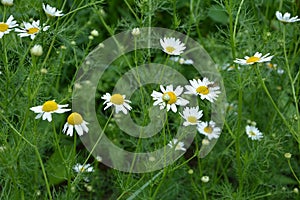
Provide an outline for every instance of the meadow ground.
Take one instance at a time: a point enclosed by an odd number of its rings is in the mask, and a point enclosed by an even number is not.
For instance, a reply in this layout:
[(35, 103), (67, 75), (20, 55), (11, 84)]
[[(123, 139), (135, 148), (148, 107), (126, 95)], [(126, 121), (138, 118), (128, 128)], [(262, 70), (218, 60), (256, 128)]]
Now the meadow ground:
[[(0, 199), (171, 199), (238, 199), (300, 199), (300, 114), (299, 102), (300, 80), (300, 21), (296, 16), (300, 14), (300, 1), (296, 0), (238, 0), (115, 0), (103, 1), (91, 0), (23, 1), (1, 0), (0, 9), (0, 98)], [(126, 153), (112, 149), (108, 144), (124, 149)]]

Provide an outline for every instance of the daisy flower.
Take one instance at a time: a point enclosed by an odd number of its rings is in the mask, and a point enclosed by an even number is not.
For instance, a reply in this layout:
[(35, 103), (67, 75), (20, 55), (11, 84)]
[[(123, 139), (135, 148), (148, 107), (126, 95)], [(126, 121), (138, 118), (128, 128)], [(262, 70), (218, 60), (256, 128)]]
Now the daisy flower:
[(204, 77), (202, 81), (199, 78), (198, 80), (194, 79), (189, 81), (191, 85), (187, 85), (184, 87), (188, 90), (184, 93), (187, 94), (191, 94), (200, 95), (200, 97), (202, 100), (206, 99), (211, 102), (213, 102), (218, 96), (221, 92), (218, 90), (220, 89), (219, 86), (214, 86), (215, 83), (208, 80), (208, 78)]
[(43, 120), (47, 119), (50, 123), (52, 120), (52, 113), (62, 113), (72, 110), (70, 109), (63, 109), (68, 106), (68, 104), (62, 105), (57, 104), (54, 100), (49, 100), (51, 101), (47, 101), (41, 106), (31, 107), (30, 110), (39, 114), (34, 118), (37, 119), (38, 119), (42, 117)]
[(298, 16), (297, 16), (290, 18), (291, 14), (287, 12), (286, 12), (283, 16), (281, 12), (277, 11), (276, 12), (276, 16), (278, 20), (284, 23), (291, 23), (295, 22), (300, 21), (300, 19), (298, 19)]
[(164, 39), (160, 39), (160, 43), (163, 48), (163, 51), (168, 54), (171, 55), (181, 55), (179, 54), (183, 53), (183, 50), (186, 48), (184, 43), (180, 43), (182, 42), (178, 39), (173, 38), (167, 38), (165, 37)]
[(105, 100), (106, 101), (102, 104), (107, 104), (105, 108), (103, 109), (105, 110), (110, 107), (114, 105), (116, 109), (116, 113), (119, 113), (117, 112), (121, 111), (125, 114), (129, 113), (126, 111), (129, 110), (129, 111), (133, 108), (128, 104), (132, 101), (124, 99), (127, 97), (124, 95), (118, 94), (114, 94), (112, 95), (108, 93), (107, 93), (101, 97), (101, 98)]
[(19, 25), (15, 22), (17, 21), (14, 21), (14, 18), (11, 14), (9, 18), (8, 18), (6, 22), (0, 22), (0, 38), (1, 38), (5, 35), (3, 34), (8, 34), (12, 29), (10, 28), (13, 28)]
[(170, 57), (170, 60), (177, 62), (182, 65), (183, 64), (190, 65), (194, 64), (194, 61), (190, 59), (186, 59), (178, 57)]
[(183, 90), (183, 87), (179, 86), (174, 90), (173, 89), (173, 85), (168, 85), (166, 88), (166, 89), (161, 85), (160, 84), (160, 88), (162, 92), (153, 91), (151, 95), (152, 96), (154, 101), (155, 101), (153, 104), (154, 106), (159, 105), (160, 107), (160, 109), (165, 109), (163, 108), (167, 107), (167, 111), (171, 110), (176, 113), (177, 112), (177, 108), (176, 105), (183, 106), (187, 105), (190, 102), (180, 97), (178, 97), (182, 94)]
[(202, 112), (204, 111), (200, 110), (199, 109), (198, 105), (197, 107), (193, 107), (189, 108), (189, 107), (184, 108), (183, 113), (184, 114), (179, 113), (186, 121), (182, 124), (185, 126), (193, 125), (197, 125), (200, 121), (198, 120), (203, 116)]
[(253, 140), (261, 140), (259, 139), (263, 138), (263, 134), (254, 126), (251, 126), (247, 125), (246, 128), (246, 133), (250, 139), (251, 138)]
[(63, 12), (54, 7), (49, 6), (51, 5), (46, 4), (46, 6), (43, 2), (42, 7), (43, 5), (43, 10), (44, 10), (47, 16), (52, 17), (57, 17), (65, 15), (62, 13)]
[(269, 57), (270, 53), (265, 54), (267, 55), (262, 56), (262, 53), (257, 52), (253, 55), (255, 56), (248, 57), (250, 56), (245, 56), (244, 59), (242, 59), (236, 58), (234, 61), (235, 63), (243, 65), (251, 65), (255, 63), (270, 62), (273, 57), (274, 56), (270, 56)]
[(73, 170), (78, 173), (89, 172), (94, 172), (94, 170), (93, 166), (90, 165), (92, 164), (88, 164), (82, 165), (78, 163), (77, 164), (73, 166)]
[(40, 25), (40, 20), (36, 20), (38, 21), (33, 21), (32, 24), (25, 22), (23, 22), (25, 27), (21, 29), (16, 28), (15, 31), (17, 32), (21, 32), (18, 34), (20, 37), (24, 37), (31, 36), (29, 37), (33, 40), (35, 37), (40, 31), (41, 30), (46, 31), (48, 30), (50, 26), (44, 26), (43, 29)]
[(171, 148), (175, 148), (175, 151), (178, 150), (186, 151), (186, 148), (184, 148), (184, 143), (183, 142), (179, 142), (178, 139), (174, 139), (168, 143), (168, 146)]
[(215, 122), (211, 121), (209, 122), (201, 122), (199, 123), (197, 128), (199, 133), (204, 135), (208, 137), (209, 141), (210, 140), (214, 138), (219, 138), (221, 131), (221, 129), (220, 128), (216, 126)]
[(75, 129), (79, 136), (82, 136), (85, 131), (87, 133), (89, 129), (88, 128), (86, 125), (88, 124), (87, 122), (83, 120), (82, 116), (78, 113), (77, 112), (73, 112), (73, 113), (69, 115), (63, 129), (63, 132), (70, 136), (73, 136), (73, 129), (75, 126)]

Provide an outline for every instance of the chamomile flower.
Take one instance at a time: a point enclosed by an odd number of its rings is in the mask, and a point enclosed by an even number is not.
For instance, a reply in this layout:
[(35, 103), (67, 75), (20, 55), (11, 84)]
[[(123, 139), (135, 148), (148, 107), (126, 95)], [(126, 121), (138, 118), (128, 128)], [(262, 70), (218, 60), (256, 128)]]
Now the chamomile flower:
[(183, 111), (183, 114), (179, 113), (186, 121), (182, 124), (185, 126), (194, 125), (196, 125), (201, 122), (198, 120), (203, 116), (202, 112), (204, 111), (200, 110), (199, 109), (198, 105), (197, 107), (193, 107), (189, 108), (190, 107), (185, 107)]
[(164, 39), (160, 39), (160, 43), (163, 48), (163, 51), (168, 54), (171, 55), (180, 55), (186, 47), (185, 48), (185, 44), (180, 41), (179, 39), (171, 38), (167, 38), (165, 37)]
[(14, 21), (14, 18), (11, 14), (10, 16), (7, 20), (6, 22), (0, 22), (0, 38), (1, 38), (5, 35), (3, 34), (8, 34), (12, 29), (13, 28), (19, 25), (16, 23), (18, 22)]
[(219, 138), (221, 131), (221, 129), (220, 128), (216, 126), (215, 122), (211, 121), (209, 122), (200, 122), (198, 125), (197, 129), (199, 133), (204, 135), (208, 137), (209, 141), (210, 140), (214, 138)]
[(177, 108), (176, 105), (180, 106), (184, 106), (188, 104), (190, 102), (180, 97), (183, 91), (183, 87), (179, 86), (174, 90), (173, 89), (173, 85), (168, 85), (166, 88), (166, 89), (161, 85), (160, 84), (160, 88), (162, 92), (153, 91), (151, 95), (152, 96), (154, 101), (155, 101), (153, 104), (154, 106), (159, 105), (160, 107), (160, 109), (165, 109), (163, 108), (167, 107), (167, 111), (171, 110), (176, 113), (177, 112)]
[(66, 135), (73, 136), (73, 129), (74, 127), (79, 136), (82, 136), (85, 131), (87, 133), (89, 129), (88, 128), (86, 125), (88, 124), (87, 122), (83, 120), (82, 116), (78, 113), (76, 112), (74, 112), (68, 116), (67, 121), (64, 126), (63, 131)]
[(171, 148), (175, 148), (175, 151), (179, 150), (186, 151), (186, 148), (184, 148), (184, 143), (183, 142), (179, 142), (178, 139), (174, 139), (168, 143), (168, 146)]
[(48, 30), (50, 26), (44, 26), (43, 29), (40, 25), (40, 20), (36, 20), (38, 21), (33, 21), (32, 24), (27, 22), (23, 22), (24, 24), (24, 28), (21, 29), (17, 28), (14, 30), (17, 32), (21, 32), (18, 34), (20, 37), (24, 37), (31, 36), (29, 37), (33, 40), (40, 31), (40, 30), (45, 31), (47, 31)]
[(107, 104), (105, 108), (103, 109), (105, 110), (110, 107), (113, 106), (115, 106), (116, 112), (117, 113), (121, 111), (125, 114), (129, 113), (128, 112), (127, 110), (131, 111), (130, 110), (133, 108), (128, 104), (132, 101), (124, 99), (127, 97), (124, 95), (118, 94), (114, 94), (112, 95), (108, 93), (107, 93), (101, 97), (101, 98), (105, 100), (106, 101), (102, 104)]
[(57, 17), (65, 15), (62, 13), (63, 12), (54, 7), (49, 6), (51, 5), (46, 4), (46, 6), (43, 2), (42, 7), (43, 5), (43, 10), (44, 10), (47, 16), (52, 17)]
[(202, 81), (199, 78), (198, 80), (194, 79), (189, 81), (191, 85), (187, 85), (184, 87), (188, 90), (184, 93), (187, 94), (192, 94), (199, 95), (202, 100), (206, 99), (211, 102), (215, 101), (218, 96), (221, 92), (218, 90), (220, 89), (219, 86), (215, 86), (214, 87), (215, 83), (208, 80), (208, 78), (204, 77)]
[(235, 63), (243, 65), (251, 65), (255, 63), (270, 62), (273, 57), (274, 56), (270, 56), (269, 57), (270, 53), (265, 54), (267, 55), (262, 56), (262, 53), (257, 52), (253, 55), (255, 56), (248, 57), (250, 56), (245, 56), (244, 59), (242, 59), (236, 58), (234, 61)]
[(261, 140), (259, 139), (263, 138), (263, 134), (254, 126), (251, 126), (247, 125), (246, 128), (246, 133), (250, 139), (251, 138), (253, 140)]
[(284, 23), (291, 23), (295, 22), (300, 21), (300, 19), (298, 19), (298, 16), (292, 17), (291, 19), (291, 14), (287, 12), (286, 12), (283, 16), (281, 12), (277, 11), (276, 12), (276, 16), (278, 20)]
[(38, 119), (42, 117), (42, 120), (46, 120), (47, 119), (50, 123), (52, 120), (52, 113), (62, 113), (72, 110), (70, 109), (65, 109), (65, 107), (68, 107), (68, 104), (62, 105), (57, 104), (54, 100), (49, 100), (51, 101), (46, 101), (43, 105), (34, 107), (31, 107), (30, 110), (39, 114), (34, 118), (37, 119)]
[(94, 170), (93, 166), (90, 165), (92, 164), (87, 164), (83, 165), (78, 163), (77, 164), (73, 166), (73, 170), (78, 173), (89, 172), (94, 172)]
[(177, 62), (182, 65), (183, 64), (187, 65), (191, 65), (194, 64), (194, 61), (190, 59), (186, 59), (178, 57), (170, 57), (170, 60)]

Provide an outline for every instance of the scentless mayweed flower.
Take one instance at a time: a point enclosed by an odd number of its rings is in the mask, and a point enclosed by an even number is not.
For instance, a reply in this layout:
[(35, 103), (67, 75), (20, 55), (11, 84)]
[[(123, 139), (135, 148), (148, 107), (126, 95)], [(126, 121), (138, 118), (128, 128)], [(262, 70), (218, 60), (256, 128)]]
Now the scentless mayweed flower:
[(220, 128), (216, 126), (215, 122), (211, 121), (207, 122), (200, 122), (197, 127), (197, 129), (199, 133), (204, 135), (208, 137), (209, 141), (210, 140), (214, 138), (219, 138), (221, 131), (221, 129)]
[(201, 181), (205, 183), (209, 182), (209, 176), (202, 176), (201, 179)]
[(41, 56), (43, 53), (43, 49), (41, 45), (34, 45), (30, 50), (31, 55), (36, 56)]
[(208, 78), (204, 77), (202, 81), (200, 79), (196, 80), (197, 79), (189, 80), (189, 81), (191, 85), (187, 85), (184, 87), (188, 90), (184, 93), (187, 94), (192, 94), (199, 95), (202, 100), (206, 99), (211, 102), (214, 102), (217, 98), (220, 93), (222, 93), (218, 90), (220, 89), (219, 86), (215, 86), (215, 83), (208, 80)]
[(132, 101), (124, 99), (127, 97), (124, 95), (118, 94), (114, 94), (112, 95), (108, 93), (107, 93), (101, 97), (101, 98), (105, 100), (106, 101), (102, 104), (107, 104), (105, 108), (103, 109), (105, 110), (110, 107), (113, 106), (115, 106), (116, 112), (117, 113), (121, 111), (125, 114), (129, 113), (128, 112), (127, 110), (131, 111), (130, 110), (133, 108), (128, 104)]
[(134, 36), (136, 36), (140, 35), (140, 29), (138, 28), (133, 28), (132, 32), (130, 33)]
[(195, 125), (196, 125), (201, 122), (200, 121), (199, 119), (203, 116), (203, 111), (198, 109), (200, 108), (197, 106), (195, 107), (190, 107), (192, 108), (186, 107), (184, 108), (183, 113), (184, 114), (179, 113), (182, 117), (183, 118), (186, 120), (183, 124), (184, 126)]
[(43, 10), (44, 10), (47, 16), (52, 17), (57, 17), (65, 15), (62, 13), (63, 12), (54, 7), (49, 6), (51, 5), (46, 4), (46, 6), (43, 2), (42, 7), (43, 5)]
[(89, 124), (87, 122), (83, 120), (82, 116), (78, 113), (76, 112), (74, 112), (68, 116), (67, 121), (64, 126), (63, 131), (66, 135), (71, 136), (73, 136), (73, 131), (74, 127), (79, 136), (82, 136), (84, 132), (88, 133), (89, 130), (87, 126), (85, 125)]
[(247, 125), (246, 128), (246, 133), (250, 139), (251, 138), (253, 140), (261, 140), (259, 139), (263, 138), (263, 134), (254, 126), (251, 126)]
[(170, 60), (177, 62), (182, 65), (183, 64), (187, 65), (191, 65), (194, 64), (194, 61), (190, 59), (186, 59), (178, 57), (177, 55), (177, 57), (173, 56), (175, 57), (170, 57)]
[(6, 6), (12, 6), (13, 4), (13, 0), (1, 0), (1, 3)]
[(186, 151), (186, 148), (184, 148), (184, 143), (183, 142), (179, 142), (178, 139), (174, 139), (168, 143), (168, 146), (171, 148), (175, 148), (175, 151), (178, 150)]
[(151, 96), (152, 96), (154, 101), (156, 101), (153, 104), (154, 106), (159, 105), (160, 107), (160, 109), (165, 109), (163, 108), (167, 107), (167, 111), (171, 110), (176, 113), (177, 112), (177, 108), (176, 105), (180, 106), (184, 106), (188, 104), (190, 102), (180, 97), (183, 91), (183, 87), (179, 86), (178, 85), (174, 91), (173, 89), (173, 85), (168, 85), (166, 88), (166, 89), (161, 85), (160, 84), (160, 88), (162, 92), (162, 93), (155, 91), (152, 92)]
[(23, 22), (25, 27), (21, 29), (17, 28), (14, 30), (17, 32), (21, 32), (18, 34), (20, 37), (24, 37), (31, 36), (29, 37), (33, 40), (40, 31), (41, 30), (46, 31), (48, 30), (50, 26), (44, 26), (43, 29), (40, 25), (40, 20), (36, 20), (38, 21), (33, 21), (32, 24), (27, 22)]
[(83, 165), (78, 163), (77, 164), (73, 166), (73, 170), (78, 173), (89, 172), (94, 172), (94, 170), (93, 166), (90, 165), (92, 164), (87, 164)]
[(297, 16), (290, 18), (291, 16), (291, 14), (287, 12), (286, 12), (283, 16), (281, 12), (277, 11), (276, 10), (276, 14), (275, 14), (278, 20), (284, 23), (293, 23), (299, 21), (300, 21), (300, 19), (298, 19), (298, 16)]
[(37, 119), (38, 119), (42, 117), (42, 121), (43, 120), (47, 119), (50, 123), (52, 120), (52, 113), (62, 113), (72, 110), (70, 109), (65, 109), (63, 108), (68, 107), (68, 104), (62, 105), (57, 104), (54, 99), (49, 101), (47, 101), (41, 106), (31, 107), (30, 110), (39, 114), (34, 118)]
[(16, 23), (18, 22), (14, 21), (14, 17), (11, 15), (10, 15), (6, 22), (0, 22), (0, 38), (2, 38), (5, 34), (9, 34), (9, 33), (12, 29), (13, 28), (19, 25)]
[(270, 56), (269, 57), (270, 53), (265, 54), (267, 55), (262, 56), (262, 53), (257, 52), (253, 55), (255, 56), (248, 57), (250, 56), (245, 56), (244, 59), (242, 59), (236, 58), (234, 61), (235, 63), (243, 65), (251, 65), (255, 63), (270, 62), (273, 57), (274, 56)]
[(164, 39), (160, 39), (160, 43), (163, 48), (163, 51), (168, 54), (171, 55), (178, 55), (182, 54), (184, 49), (186, 48), (184, 43), (182, 43), (179, 39), (171, 38), (167, 38), (165, 37)]

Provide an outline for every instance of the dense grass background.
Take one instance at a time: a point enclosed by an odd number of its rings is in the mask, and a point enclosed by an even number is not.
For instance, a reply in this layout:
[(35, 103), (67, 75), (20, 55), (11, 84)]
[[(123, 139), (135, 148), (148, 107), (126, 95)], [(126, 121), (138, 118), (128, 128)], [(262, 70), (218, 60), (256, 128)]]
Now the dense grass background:
[[(4, 22), (11, 13), (19, 23), (33, 19), (51, 26), (48, 31), (40, 33), (33, 41), (28, 38), (19, 38), (14, 31), (0, 39), (0, 86), (0, 117), (1, 121), (0, 134), (0, 199), (175, 199), (300, 199), (298, 192), (300, 170), (299, 163), (300, 138), (299, 95), (300, 82), (299, 73), (299, 57), (300, 29), (299, 22), (284, 25), (275, 18), (275, 11), (290, 12), (294, 16), (300, 13), (300, 1), (284, 0), (273, 0), (236, 1), (230, 0), (217, 1), (209, 0), (126, 0), (94, 1), (78, 0), (38, 1), (34, 0), (22, 1), (15, 0), (13, 7), (1, 6), (0, 17)], [(42, 105), (45, 101), (54, 99), (61, 104), (72, 104), (72, 90), (74, 86), (74, 78), (84, 59), (97, 45), (110, 36), (125, 30), (131, 30), (135, 27), (150, 27), (148, 26), (169, 28), (185, 34), (197, 41), (205, 48), (217, 65), (224, 81), (229, 108), (226, 117), (224, 129), (214, 149), (204, 158), (195, 157), (187, 162), (189, 158), (197, 153), (203, 137), (198, 134), (193, 143), (182, 158), (162, 171), (140, 174), (125, 173), (107, 167), (92, 157), (87, 161), (94, 166), (95, 172), (77, 175), (72, 168), (77, 163), (83, 163), (89, 154), (78, 137), (69, 137), (61, 133), (67, 114), (54, 114), (52, 123), (35, 119), (35, 114), (28, 109), (33, 106)], [(100, 97), (106, 92), (112, 92), (116, 80), (128, 69), (125, 62), (120, 60), (117, 65), (108, 69), (98, 87), (99, 99), (97, 103), (98, 119), (101, 124), (105, 124), (110, 115), (110, 111), (104, 111)], [(233, 59), (254, 55), (256, 51), (273, 54), (272, 64), (283, 70), (283, 75), (263, 63), (256, 66), (239, 66), (233, 63)], [(106, 132), (115, 144), (130, 146), (135, 140), (119, 130), (114, 121), (110, 120)], [(248, 138), (244, 130), (248, 120), (255, 121), (264, 138), (259, 141), (253, 141)], [(65, 16), (58, 18), (48, 19), (42, 8), (43, 2), (62, 10)], [(147, 54), (139, 53), (138, 64), (145, 64), (151, 59), (158, 61), (165, 61), (166, 55), (162, 53), (157, 58), (148, 58)], [(44, 53), (41, 57), (30, 56), (30, 48), (36, 44), (42, 45)], [(145, 107), (138, 107), (142, 110), (153, 105), (149, 93)], [(99, 37), (89, 38), (90, 32), (95, 29), (99, 32)], [(189, 78), (199, 77), (192, 71), (185, 71)], [(289, 160), (283, 156), (288, 151), (293, 155)], [(209, 176), (210, 180), (206, 183), (201, 180), (202, 176)], [(164, 144), (158, 137), (154, 139), (159, 146)], [(135, 120), (147, 119), (147, 115), (142, 115)], [(185, 67), (177, 63), (176, 68)], [(234, 69), (228, 70), (232, 65)]]

